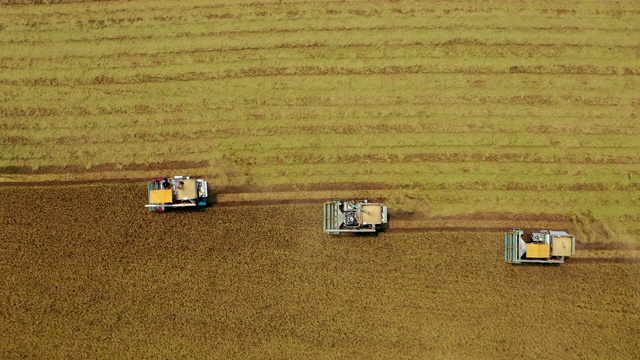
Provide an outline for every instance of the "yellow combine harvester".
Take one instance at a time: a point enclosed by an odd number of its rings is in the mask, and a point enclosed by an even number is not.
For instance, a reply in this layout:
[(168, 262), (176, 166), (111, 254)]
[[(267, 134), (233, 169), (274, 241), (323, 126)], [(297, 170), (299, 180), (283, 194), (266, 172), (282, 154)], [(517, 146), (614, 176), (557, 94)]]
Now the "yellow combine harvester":
[(157, 178), (147, 183), (148, 191), (148, 204), (144, 206), (153, 211), (161, 212), (169, 208), (203, 207), (207, 205), (208, 190), (207, 189), (207, 182), (201, 179), (191, 179), (190, 177), (178, 176), (170, 178)]
[(523, 238), (524, 230), (515, 228), (505, 234), (505, 262), (514, 264), (529, 263), (554, 264), (560, 264), (564, 263), (564, 259), (576, 254), (576, 238), (564, 231), (542, 230), (532, 232)]

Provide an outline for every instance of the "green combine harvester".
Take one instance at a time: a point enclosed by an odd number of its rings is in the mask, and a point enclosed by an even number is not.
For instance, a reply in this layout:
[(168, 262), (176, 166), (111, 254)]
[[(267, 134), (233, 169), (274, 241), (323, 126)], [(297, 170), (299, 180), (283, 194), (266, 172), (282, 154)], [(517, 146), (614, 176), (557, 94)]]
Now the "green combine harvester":
[(564, 259), (576, 254), (576, 238), (564, 231), (544, 230), (535, 231), (527, 234), (529, 236), (524, 236), (525, 232), (519, 228), (515, 228), (505, 234), (505, 262), (515, 264), (537, 263), (540, 264), (562, 264), (566, 260)]
[(374, 233), (383, 230), (388, 218), (386, 205), (379, 203), (370, 203), (366, 200), (357, 201), (353, 200), (349, 201), (333, 200), (324, 203), (324, 215), (323, 228), (325, 232), (335, 235), (343, 233)]

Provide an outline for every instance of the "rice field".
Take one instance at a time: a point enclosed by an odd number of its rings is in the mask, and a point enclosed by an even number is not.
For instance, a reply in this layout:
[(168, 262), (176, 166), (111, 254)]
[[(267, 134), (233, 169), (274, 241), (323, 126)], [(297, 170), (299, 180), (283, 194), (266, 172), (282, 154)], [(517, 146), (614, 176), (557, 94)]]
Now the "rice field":
[(545, 213), (595, 218), (607, 228), (605, 235), (592, 238), (585, 232), (584, 241), (638, 241), (640, 128), (637, 119), (639, 104), (638, 19), (640, 8), (635, 2), (495, 2), (335, 1), (235, 2), (168, 1), (104, 2), (56, 1), (48, 5), (25, 1), (5, 1), (0, 19), (0, 81), (2, 142), (7, 150), (0, 159), (2, 182), (74, 181), (125, 178), (147, 178), (160, 172), (195, 171), (221, 187), (239, 184), (261, 188), (279, 185), (312, 186), (325, 183), (375, 183), (384, 190), (373, 195), (386, 198), (391, 186), (397, 194), (391, 205), (412, 212), (416, 202), (433, 217), (491, 211)]
[(489, 232), (430, 231), (393, 228), (377, 236), (335, 238), (324, 234), (314, 219), (322, 217), (322, 207), (314, 203), (284, 204), (226, 204), (197, 211), (156, 214), (143, 210), (145, 195), (137, 185), (94, 185), (0, 188), (0, 211), (16, 215), (0, 218), (4, 230), (0, 314), (0, 355), (4, 358), (264, 358), (419, 358), (468, 359), (601, 358), (634, 359), (640, 352), (636, 340), (640, 315), (640, 248), (621, 250), (580, 248), (577, 256), (561, 266), (513, 266), (503, 263), (502, 233)]
[[(5, 334), (0, 351), (3, 358), (171, 357), (198, 358), (304, 357), (477, 359), (520, 358), (638, 358), (638, 248), (640, 233), (640, 4), (633, 1), (322, 1), (164, 1), (0, 0), (0, 178), (3, 273), (0, 331)], [(511, 227), (563, 229), (574, 233), (579, 241), (579, 256), (561, 267), (510, 267), (502, 262), (500, 233)], [(385, 202), (390, 208), (390, 230), (378, 237), (336, 239), (320, 234), (321, 203), (332, 198), (367, 198)], [(207, 179), (218, 203), (204, 211), (157, 215), (144, 212), (144, 182), (151, 177), (195, 175)], [(546, 347), (529, 341), (537, 333)]]

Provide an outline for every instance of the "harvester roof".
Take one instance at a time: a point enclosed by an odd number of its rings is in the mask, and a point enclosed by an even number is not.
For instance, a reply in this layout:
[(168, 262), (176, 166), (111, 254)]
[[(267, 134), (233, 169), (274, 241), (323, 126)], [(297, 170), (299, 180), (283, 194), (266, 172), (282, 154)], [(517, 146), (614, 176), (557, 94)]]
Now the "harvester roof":
[(177, 189), (177, 200), (190, 199), (197, 199), (196, 179), (185, 179), (180, 181), (183, 181), (182, 187)]

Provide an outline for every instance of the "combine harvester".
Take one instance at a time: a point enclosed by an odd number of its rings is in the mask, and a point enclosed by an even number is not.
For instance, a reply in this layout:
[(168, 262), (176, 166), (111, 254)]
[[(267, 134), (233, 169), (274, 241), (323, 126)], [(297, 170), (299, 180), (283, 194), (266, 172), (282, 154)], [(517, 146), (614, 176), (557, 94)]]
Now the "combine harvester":
[(147, 183), (148, 191), (148, 204), (144, 206), (151, 211), (161, 212), (169, 208), (203, 207), (207, 205), (208, 190), (207, 189), (207, 182), (201, 179), (191, 179), (190, 177), (176, 176), (171, 178), (157, 178)]
[(378, 203), (370, 203), (366, 200), (356, 201), (348, 201), (332, 200), (324, 203), (324, 218), (323, 227), (325, 232), (335, 235), (346, 232), (357, 233), (374, 233), (382, 230), (387, 221), (387, 208), (384, 204)]
[(576, 254), (576, 241), (575, 237), (563, 231), (541, 230), (530, 233), (526, 242), (523, 238), (524, 230), (515, 228), (505, 234), (505, 262), (515, 264), (528, 263), (551, 264), (560, 264), (564, 263), (564, 259)]

